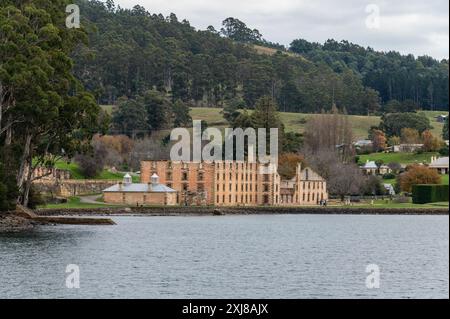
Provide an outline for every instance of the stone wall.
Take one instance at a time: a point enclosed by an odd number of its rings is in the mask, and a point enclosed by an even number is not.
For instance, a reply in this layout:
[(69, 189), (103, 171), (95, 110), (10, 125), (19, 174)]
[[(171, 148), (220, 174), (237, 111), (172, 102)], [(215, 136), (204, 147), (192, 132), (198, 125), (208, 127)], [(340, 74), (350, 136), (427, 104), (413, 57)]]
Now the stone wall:
[(170, 206), (177, 205), (177, 193), (151, 192), (104, 192), (104, 200), (106, 203), (117, 204), (124, 204), (133, 206), (148, 205), (166, 205)]
[(112, 186), (119, 183), (121, 181), (107, 180), (63, 180), (54, 182), (50, 181), (37, 181), (34, 185), (38, 191), (44, 194), (49, 195), (53, 197), (65, 197), (80, 196), (94, 194), (100, 194), (103, 190)]
[(126, 215), (149, 216), (201, 216), (224, 215), (277, 215), (290, 214), (299, 215), (303, 214), (334, 215), (448, 215), (450, 210), (443, 208), (397, 208), (393, 209), (389, 208), (369, 208), (329, 207), (224, 207), (220, 208), (208, 207), (182, 207), (178, 206), (170, 207), (135, 207), (125, 208), (121, 207), (113, 208), (81, 209), (45, 209), (37, 210), (36, 213), (41, 216), (78, 215)]

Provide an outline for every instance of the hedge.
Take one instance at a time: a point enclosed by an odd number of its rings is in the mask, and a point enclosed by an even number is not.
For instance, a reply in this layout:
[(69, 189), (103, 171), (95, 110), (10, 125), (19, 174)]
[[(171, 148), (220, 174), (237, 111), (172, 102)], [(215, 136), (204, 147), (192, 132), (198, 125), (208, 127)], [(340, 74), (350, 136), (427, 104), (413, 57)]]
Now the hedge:
[(449, 185), (414, 185), (412, 189), (413, 197), (413, 204), (422, 204), (438, 202), (445, 202), (449, 201)]

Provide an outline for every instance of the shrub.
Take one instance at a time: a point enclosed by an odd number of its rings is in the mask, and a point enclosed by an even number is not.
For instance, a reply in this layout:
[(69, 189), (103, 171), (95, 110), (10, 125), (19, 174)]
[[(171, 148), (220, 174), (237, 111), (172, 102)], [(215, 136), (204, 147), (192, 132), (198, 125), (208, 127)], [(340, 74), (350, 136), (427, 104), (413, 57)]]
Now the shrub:
[(442, 156), (449, 156), (449, 147), (446, 146), (444, 147), (439, 150), (439, 154)]
[(412, 191), (412, 185), (433, 185), (441, 183), (441, 177), (435, 170), (428, 168), (424, 166), (417, 165), (413, 165), (408, 167), (406, 172), (401, 174), (399, 180), (401, 186), (401, 190), (408, 193)]
[(449, 201), (449, 185), (415, 185), (412, 187), (413, 197), (413, 203), (418, 204), (422, 204), (438, 202), (444, 202)]
[(32, 186), (30, 190), (28, 204), (28, 208), (35, 209), (39, 206), (42, 205), (46, 204), (46, 202), (44, 198), (40, 192), (33, 186)]
[(392, 173), (388, 173), (383, 175), (383, 179), (388, 180), (397, 178), (396, 177), (396, 175)]

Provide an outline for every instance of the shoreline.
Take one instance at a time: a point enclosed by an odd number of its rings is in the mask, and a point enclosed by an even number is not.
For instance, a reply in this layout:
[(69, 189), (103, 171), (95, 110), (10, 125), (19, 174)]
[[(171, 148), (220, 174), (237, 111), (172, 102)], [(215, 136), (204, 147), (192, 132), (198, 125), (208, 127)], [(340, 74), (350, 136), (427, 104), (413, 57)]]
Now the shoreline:
[(37, 226), (46, 224), (46, 223), (29, 219), (29, 218), (22, 217), (15, 214), (15, 212), (0, 212), (0, 233), (15, 233), (24, 231), (28, 231), (33, 229)]
[[(46, 225), (66, 224), (83, 225), (114, 225), (113, 220), (108, 221), (97, 219), (90, 222), (84, 217), (111, 217), (115, 216), (142, 217), (195, 217), (218, 216), (233, 216), (296, 215), (374, 215), (386, 216), (389, 215), (396, 216), (449, 216), (449, 209), (445, 208), (371, 208), (345, 207), (225, 207), (221, 208), (207, 207), (142, 207), (127, 208), (121, 207), (113, 208), (109, 207), (107, 208), (87, 208), (65, 209), (39, 209), (32, 212), (37, 216), (31, 219), (17, 214), (17, 212), (0, 212), (0, 233), (14, 233), (32, 230), (37, 226)], [(69, 217), (83, 217), (78, 219)]]
[(113, 208), (109, 207), (107, 208), (44, 209), (35, 210), (35, 213), (39, 216), (93, 216), (97, 215), (112, 216), (215, 216), (238, 215), (449, 215), (449, 208), (369, 208), (347, 207), (224, 207), (220, 208), (214, 207), (141, 207), (127, 208), (121, 207)]

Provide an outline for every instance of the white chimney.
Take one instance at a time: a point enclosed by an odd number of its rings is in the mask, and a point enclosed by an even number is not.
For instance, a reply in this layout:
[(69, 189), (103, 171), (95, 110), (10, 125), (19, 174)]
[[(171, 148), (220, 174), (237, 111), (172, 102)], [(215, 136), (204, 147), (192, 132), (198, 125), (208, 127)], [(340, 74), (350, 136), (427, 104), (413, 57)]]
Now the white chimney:
[(151, 179), (151, 183), (154, 187), (155, 186), (159, 184), (159, 177), (156, 173), (152, 175)]
[(124, 177), (123, 179), (123, 183), (124, 185), (128, 185), (132, 184), (132, 179), (130, 175), (130, 174), (127, 173)]

